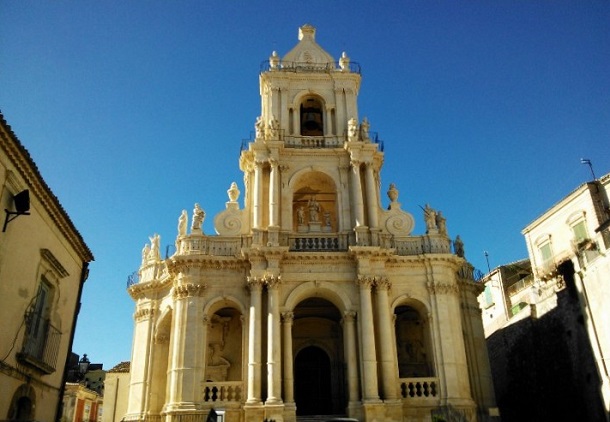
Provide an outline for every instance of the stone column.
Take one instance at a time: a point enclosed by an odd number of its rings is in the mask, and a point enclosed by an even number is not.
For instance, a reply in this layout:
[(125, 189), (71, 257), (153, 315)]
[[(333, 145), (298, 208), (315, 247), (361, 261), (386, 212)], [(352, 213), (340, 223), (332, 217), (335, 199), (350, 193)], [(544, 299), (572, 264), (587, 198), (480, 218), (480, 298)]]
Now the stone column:
[[(141, 415), (145, 411), (144, 407), (147, 390), (146, 375), (148, 371), (148, 367), (151, 361), (150, 350), (148, 346), (152, 339), (153, 323), (153, 319), (155, 311), (153, 308), (138, 306), (134, 315), (135, 324), (134, 331), (134, 339), (132, 357), (132, 365), (129, 390), (127, 414), (132, 415)], [(133, 358), (138, 355), (138, 359)]]
[(352, 205), (355, 211), (354, 215), (355, 219), (355, 226), (357, 227), (364, 226), (364, 214), (361, 182), (360, 175), (360, 162), (356, 160), (352, 160), (351, 163), (351, 176), (352, 198)]
[(368, 209), (368, 224), (369, 228), (373, 229), (378, 227), (378, 202), (376, 192), (376, 186), (373, 167), (373, 162), (366, 162), (366, 169), (365, 178), (367, 199)]
[(362, 347), (362, 356), (361, 356), (363, 372), (361, 381), (363, 401), (379, 401), (375, 337), (374, 322), (371, 295), (371, 289), (373, 282), (373, 277), (359, 276), (357, 282), (359, 286), (360, 306), (360, 336)]
[(169, 394), (165, 411), (170, 412), (174, 410), (195, 410), (200, 399), (200, 388), (203, 377), (203, 364), (199, 350), (203, 336), (204, 324), (200, 314), (203, 308), (201, 299), (206, 285), (187, 282), (182, 278), (182, 282), (174, 287), (173, 295), (174, 305), (174, 317), (172, 321), (172, 331), (171, 360), (169, 374), (170, 385)]
[(282, 314), (283, 328), (283, 344), (284, 348), (283, 363), (284, 400), (287, 403), (294, 403), (294, 385), (293, 362), (292, 337), (292, 327), (294, 316), (293, 312), (285, 312)]
[(324, 125), (324, 136), (328, 136), (332, 135), (332, 126), (331, 113), (331, 109), (329, 108), (325, 108)]
[(253, 229), (261, 229), (262, 225), (263, 209), (262, 210), (263, 204), (262, 198), (263, 196), (263, 161), (254, 161), (254, 186), (253, 209)]
[(270, 276), (265, 279), (268, 291), (267, 338), (267, 404), (277, 404), (282, 402), (281, 397), (281, 345), (279, 301), (279, 287), (280, 281), (279, 277), (274, 276)]
[(352, 311), (346, 311), (342, 320), (345, 341), (344, 346), (344, 353), (347, 369), (348, 391), (348, 405), (353, 404), (359, 400), (358, 389), (358, 371), (357, 350), (355, 324), (356, 320), (356, 312)]
[(270, 159), (269, 161), (271, 169), (270, 175), (269, 188), (269, 217), (270, 215), (269, 224), (270, 227), (279, 227), (279, 167), (277, 159)]
[(248, 322), (248, 383), (247, 404), (261, 404), (261, 398), (261, 320), (262, 294), (263, 280), (253, 277), (248, 279), (248, 287), (250, 291), (250, 304)]
[(383, 396), (384, 400), (396, 400), (398, 397), (397, 387), (398, 383), (397, 376), (397, 366), (394, 353), (395, 349), (392, 345), (394, 340), (392, 320), (390, 314), (390, 308), (388, 296), (388, 291), (391, 285), (389, 281), (386, 277), (379, 277), (375, 279), (377, 306), (377, 315), (379, 334), (379, 341), (382, 346), (380, 349), (381, 365), (380, 364)]

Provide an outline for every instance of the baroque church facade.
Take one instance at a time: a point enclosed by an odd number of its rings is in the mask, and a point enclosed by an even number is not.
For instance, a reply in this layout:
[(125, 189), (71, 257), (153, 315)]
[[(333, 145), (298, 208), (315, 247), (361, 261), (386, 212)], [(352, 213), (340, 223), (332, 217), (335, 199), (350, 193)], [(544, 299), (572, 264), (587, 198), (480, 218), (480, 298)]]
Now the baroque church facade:
[(470, 421), (493, 419), (497, 412), (477, 297), (481, 290), (473, 276), (473, 267), (465, 260), (461, 240), (448, 238), (444, 217), (427, 205), (424, 211), (426, 234), (413, 235), (414, 216), (401, 209), (396, 186), (388, 186), (389, 208), (382, 209), (380, 176), (384, 155), (365, 118), (359, 120), (357, 99), (361, 80), (360, 68), (343, 53), (338, 62), (316, 43), (314, 27), (306, 25), (299, 29), (299, 43), (282, 58), (273, 52), (260, 75), (261, 115), (256, 121), (254, 139), (242, 147), (239, 164), (244, 176), (243, 209), (239, 202), (240, 191), (234, 182), (230, 187), (225, 209), (213, 218), (216, 235), (205, 235), (201, 229), (205, 213), (197, 203), (190, 217), (185, 210), (179, 218), (175, 254), (161, 260), (157, 234), (144, 249), (138, 279), (127, 289), (135, 302), (135, 323), (127, 414), (124, 420), (204, 421), (213, 410), (226, 421), (293, 421), (310, 415), (334, 415), (362, 421), (426, 421), (451, 411)]

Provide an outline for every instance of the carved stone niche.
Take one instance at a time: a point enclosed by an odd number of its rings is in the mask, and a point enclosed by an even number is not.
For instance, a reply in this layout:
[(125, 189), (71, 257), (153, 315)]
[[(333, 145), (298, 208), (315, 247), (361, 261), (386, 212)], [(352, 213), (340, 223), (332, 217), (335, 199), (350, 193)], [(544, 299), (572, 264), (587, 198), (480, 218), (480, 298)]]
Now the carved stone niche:
[(228, 377), (228, 372), (231, 364), (223, 355), (224, 347), (231, 317), (221, 317), (215, 314), (208, 325), (208, 353), (205, 377), (206, 381), (213, 381), (218, 382), (227, 381)]

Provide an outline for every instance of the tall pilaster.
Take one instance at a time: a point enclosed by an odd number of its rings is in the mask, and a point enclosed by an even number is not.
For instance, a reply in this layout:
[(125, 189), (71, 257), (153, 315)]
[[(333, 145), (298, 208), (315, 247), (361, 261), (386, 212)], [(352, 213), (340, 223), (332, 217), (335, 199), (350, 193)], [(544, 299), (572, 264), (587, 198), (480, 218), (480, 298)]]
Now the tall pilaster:
[(370, 161), (365, 163), (366, 167), (365, 179), (367, 199), (367, 206), (368, 224), (369, 228), (374, 229), (378, 227), (378, 205), (377, 192), (375, 180), (374, 169), (374, 163)]
[(165, 409), (166, 412), (197, 409), (200, 398), (200, 385), (203, 378), (203, 363), (201, 359), (201, 354), (197, 352), (203, 339), (204, 324), (201, 315), (203, 306), (202, 299), (205, 289), (205, 285), (188, 282), (188, 277), (182, 277), (180, 284), (175, 285), (173, 289), (174, 315), (172, 326), (171, 362), (168, 376), (170, 381), (169, 396)]
[(293, 361), (292, 336), (292, 327), (294, 318), (294, 314), (291, 312), (282, 312), (283, 332), (283, 347), (284, 351), (283, 360), (283, 371), (284, 393), (284, 403), (294, 403), (294, 384)]
[[(144, 413), (145, 398), (147, 394), (147, 385), (146, 378), (149, 366), (151, 361), (150, 350), (148, 346), (152, 339), (153, 325), (153, 319), (155, 312), (154, 308), (144, 307), (137, 307), (134, 317), (135, 322), (133, 347), (132, 356), (132, 365), (130, 381), (127, 415), (140, 415)], [(135, 359), (136, 355), (139, 358)]]
[(390, 314), (390, 308), (388, 296), (388, 292), (391, 284), (386, 277), (377, 277), (375, 281), (377, 305), (377, 315), (379, 338), (380, 345), (384, 345), (380, 349), (381, 365), (380, 363), (383, 397), (386, 400), (396, 400), (398, 397), (397, 387), (398, 388), (396, 355), (394, 353), (395, 347), (391, 347), (394, 341), (393, 330), (393, 326)]
[(248, 324), (248, 334), (249, 338), (248, 345), (248, 384), (247, 403), (252, 404), (261, 404), (261, 330), (262, 296), (263, 280), (253, 277), (248, 279), (247, 285), (250, 291), (250, 302)]
[(355, 325), (356, 321), (356, 312), (352, 311), (345, 311), (342, 321), (345, 341), (344, 346), (344, 354), (347, 367), (348, 391), (348, 405), (353, 405), (359, 400), (358, 389), (358, 367), (357, 354), (356, 331)]
[(279, 290), (280, 278), (275, 276), (267, 276), (265, 279), (268, 295), (267, 336), (267, 404), (277, 404), (282, 402), (281, 397), (281, 345), (279, 301)]
[(364, 220), (364, 210), (362, 194), (362, 190), (360, 170), (360, 162), (356, 160), (351, 160), (351, 177), (352, 199), (352, 204), (355, 210), (354, 216), (355, 220), (355, 227), (360, 227), (365, 225)]
[(269, 226), (272, 227), (279, 227), (279, 189), (280, 191), (279, 182), (279, 162), (275, 159), (270, 159), (269, 161), (271, 170), (270, 174), (269, 187), (270, 196), (269, 207), (269, 217), (270, 215)]
[(364, 401), (379, 401), (378, 388), (378, 380), (375, 339), (374, 321), (371, 294), (371, 289), (374, 280), (373, 277), (359, 276), (357, 282), (359, 287), (360, 305), (360, 336), (362, 348), (362, 364), (363, 372), (361, 380), (362, 394)]
[(262, 229), (263, 213), (263, 161), (256, 160), (254, 163), (254, 186), (253, 209), (253, 229)]

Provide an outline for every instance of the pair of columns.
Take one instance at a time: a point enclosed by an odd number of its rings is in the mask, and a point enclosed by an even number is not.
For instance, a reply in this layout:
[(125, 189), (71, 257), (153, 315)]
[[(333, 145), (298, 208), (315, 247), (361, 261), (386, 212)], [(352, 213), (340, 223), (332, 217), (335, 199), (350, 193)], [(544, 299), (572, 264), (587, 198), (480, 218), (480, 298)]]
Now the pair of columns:
[[(253, 278), (248, 280), (251, 296), (250, 301), (248, 335), (248, 403), (253, 404), (261, 403), (261, 376), (262, 362), (261, 341), (262, 313), (262, 291), (264, 285), (268, 287), (267, 344), (267, 404), (282, 404), (281, 390), (282, 372), (283, 368), (284, 398), (285, 403), (294, 403), (294, 388), (292, 334), (293, 312), (282, 313), (283, 355), (283, 363), (281, 353), (279, 288), (280, 282), (279, 277), (266, 277), (261, 279)], [(379, 392), (374, 319), (371, 289), (376, 288), (378, 331), (381, 347), (380, 351), (382, 379), (382, 392), (385, 400), (394, 400), (398, 398), (396, 364), (393, 343), (393, 328), (389, 306), (388, 291), (390, 284), (386, 278), (374, 277), (359, 277), (357, 282), (360, 295), (360, 327), (362, 370), (361, 385), (363, 402), (379, 402)], [(358, 356), (356, 336), (356, 312), (347, 311), (342, 321), (344, 332), (344, 358), (347, 365), (348, 399), (350, 403), (358, 401)]]
[[(280, 188), (279, 165), (278, 161), (274, 159), (269, 159), (270, 168), (269, 191), (269, 227), (279, 227), (279, 208)], [(263, 228), (263, 167), (266, 161), (258, 160), (254, 162), (254, 182), (253, 213), (253, 228), (259, 230)]]

